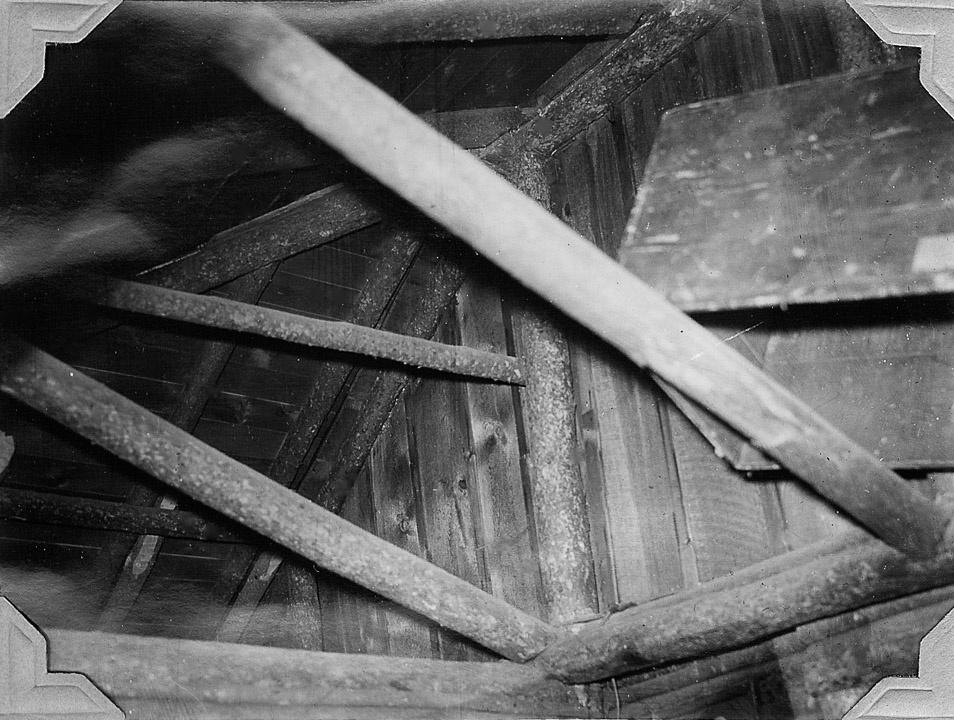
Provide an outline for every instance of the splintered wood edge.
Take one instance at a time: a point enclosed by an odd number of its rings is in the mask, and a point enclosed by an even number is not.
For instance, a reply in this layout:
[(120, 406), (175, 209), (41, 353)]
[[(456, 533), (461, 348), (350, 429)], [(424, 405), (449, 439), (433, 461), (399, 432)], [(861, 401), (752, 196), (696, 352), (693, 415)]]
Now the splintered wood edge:
[(67, 0), (0, 0), (0, 26), (3, 30), (0, 34), (0, 118), (6, 117), (10, 112), (43, 78), (45, 69), (45, 51), (47, 43), (75, 43), (80, 41), (120, 4), (121, 0), (82, 0), (78, 2)]
[(948, 114), (954, 117), (954, 45), (942, 39), (954, 32), (954, 0), (935, 0), (931, 3), (908, 0), (846, 0), (852, 9), (872, 28), (882, 41), (888, 44), (919, 47), (921, 51), (920, 79), (923, 85)]

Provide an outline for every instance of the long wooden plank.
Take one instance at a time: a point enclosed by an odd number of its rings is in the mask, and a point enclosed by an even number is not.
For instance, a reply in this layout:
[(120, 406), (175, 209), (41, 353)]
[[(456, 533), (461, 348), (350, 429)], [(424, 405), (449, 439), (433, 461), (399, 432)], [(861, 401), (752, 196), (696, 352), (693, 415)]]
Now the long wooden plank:
[(59, 496), (49, 493), (4, 488), (0, 498), (0, 517), (8, 521), (62, 525), (136, 534), (188, 539), (209, 542), (253, 542), (257, 537), (252, 533), (232, 529), (211, 521), (196, 513), (164, 508), (137, 507), (124, 503)]
[(211, 18), (206, 31), (220, 34), (220, 58), (268, 101), (282, 109), (481, 252), (538, 294), (621, 350), (633, 362), (648, 367), (728, 422), (827, 498), (849, 512), (883, 540), (915, 556), (931, 556), (938, 550), (944, 520), (933, 505), (798, 399), (754, 367), (561, 222), (514, 189), (477, 159), (464, 153), (302, 35), (265, 13), (246, 13), (224, 20)]
[(939, 587), (954, 582), (954, 555), (949, 551), (928, 561), (912, 561), (896, 551), (855, 531), (837, 540), (818, 543), (738, 572), (735, 576), (715, 580), (698, 588), (616, 613), (605, 620), (580, 626), (570, 638), (555, 642), (537, 659), (540, 664), (567, 681), (582, 682), (606, 678), (643, 668), (741, 647), (809, 622), (923, 590)]
[[(611, 35), (628, 33), (645, 9), (645, 0), (592, 0), (582, 5), (575, 0), (367, 0), (359, 2), (263, 2), (279, 17), (318, 41), (329, 44), (368, 45), (403, 43), (469, 41), (527, 37), (562, 37)], [(148, 16), (156, 2), (138, 0), (129, 7), (123, 7), (111, 19), (115, 22)], [(200, 3), (174, 0), (162, 0), (161, 4), (185, 17)]]
[(138, 282), (195, 293), (206, 291), (259, 268), (328, 242), (378, 222), (379, 214), (362, 196), (360, 192), (342, 185), (336, 185), (308, 195), (290, 204), (218, 234), (193, 252), (141, 273), (135, 277)]
[(166, 719), (188, 717), (221, 720), (270, 717), (291, 720), (388, 716), (399, 718), (445, 717), (462, 713), (468, 717), (578, 717), (585, 714), (575, 691), (531, 668), (510, 663), (451, 663), (439, 661), (315, 652), (223, 643), (47, 629), (51, 672), (83, 672), (131, 717)]
[(515, 358), (470, 348), (454, 346), (344, 322), (322, 320), (209, 295), (200, 295), (121, 280), (107, 280), (102, 283), (96, 282), (87, 290), (78, 290), (79, 297), (106, 307), (221, 329), (254, 334), (313, 347), (330, 349), (374, 358), (392, 360), (409, 366), (520, 385), (523, 378), (520, 362)]
[(12, 337), (5, 337), (3, 343), (1, 391), (33, 407), (181, 491), (323, 567), (406, 606), (490, 648), (505, 657), (526, 660), (539, 653), (555, 633), (553, 629), (442, 570), (358, 528), (199, 441), (41, 351)]

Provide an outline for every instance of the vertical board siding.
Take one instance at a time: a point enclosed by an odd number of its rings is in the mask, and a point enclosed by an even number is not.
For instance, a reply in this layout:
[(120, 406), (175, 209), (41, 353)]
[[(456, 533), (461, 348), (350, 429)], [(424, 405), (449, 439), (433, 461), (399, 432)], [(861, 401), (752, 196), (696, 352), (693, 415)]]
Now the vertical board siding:
[[(534, 551), (533, 536), (522, 476), (513, 392), (509, 387), (487, 383), (469, 383), (464, 387), (471, 453), (474, 503), (477, 522), (478, 554), (487, 572), (490, 592), (532, 615), (541, 617), (543, 612), (540, 569)], [(467, 282), (459, 294), (456, 317), (462, 345), (505, 354), (507, 345), (500, 294), (490, 280), (493, 275), (482, 274)]]
[[(375, 528), (376, 534), (403, 549), (422, 557), (426, 555), (423, 533), (420, 528), (422, 523), (419, 494), (415, 488), (411, 468), (404, 397), (398, 401), (392, 415), (374, 446), (369, 459), (375, 515)], [(432, 623), (393, 603), (386, 603), (384, 612), (387, 622), (390, 654), (400, 656), (426, 658), (434, 657), (436, 630)]]

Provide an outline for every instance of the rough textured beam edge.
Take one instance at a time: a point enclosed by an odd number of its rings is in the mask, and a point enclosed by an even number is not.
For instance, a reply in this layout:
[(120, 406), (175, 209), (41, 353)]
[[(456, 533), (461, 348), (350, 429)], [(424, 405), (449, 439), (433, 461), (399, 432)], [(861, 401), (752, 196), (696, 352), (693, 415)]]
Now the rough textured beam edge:
[(885, 545), (856, 532), (842, 539), (816, 544), (745, 569), (736, 576), (716, 580), (691, 590), (618, 612), (600, 621), (577, 626), (572, 634), (548, 647), (536, 660), (545, 669), (568, 682), (588, 682), (737, 648), (768, 638), (806, 623), (916, 592), (954, 583), (954, 555), (950, 551), (927, 561), (913, 561)]
[[(630, 31), (646, 7), (646, 0), (562, 0), (364, 0), (360, 2), (261, 2), (282, 19), (319, 42), (331, 45), (371, 45), (410, 42), (440, 42), (473, 41), (528, 37), (581, 37), (625, 34)], [(158, 3), (148, 0), (137, 0), (123, 4), (116, 14), (115, 23), (134, 17)], [(203, 2), (161, 0), (171, 11), (187, 17), (194, 12), (201, 13)]]
[(214, 296), (199, 295), (122, 280), (93, 281), (86, 289), (75, 288), (77, 297), (106, 307), (227, 330), (254, 334), (318, 348), (331, 349), (381, 359), (392, 360), (406, 365), (513, 384), (522, 384), (523, 375), (520, 362), (515, 358), (465, 347), (448, 345), (346, 322), (322, 320)]
[(23, 402), (189, 496), (325, 568), (409, 608), (509, 659), (525, 661), (535, 656), (558, 634), (553, 628), (418, 557), (364, 531), (205, 444), (97, 382), (13, 336), (0, 336), (0, 392)]
[(194, 717), (230, 719), (238, 717), (328, 718), (336, 707), (342, 708), (341, 717), (457, 717), (513, 716), (579, 717), (586, 714), (579, 706), (576, 692), (533, 668), (505, 662), (489, 663), (457, 662), (316, 652), (225, 643), (49, 629), (50, 670), (83, 672), (132, 717)]
[[(480, 161), (447, 140), (307, 38), (265, 12), (253, 10), (240, 15), (208, 12), (201, 27), (205, 35), (217, 38), (220, 59), (269, 102), (284, 111), (534, 291), (623, 352), (632, 361), (655, 372), (732, 425), (786, 467), (887, 542), (912, 556), (929, 557), (939, 550), (945, 520), (933, 504), (783, 388), (557, 219), (513, 188)], [(166, 20), (187, 38), (197, 27), (179, 25), (172, 15)]]

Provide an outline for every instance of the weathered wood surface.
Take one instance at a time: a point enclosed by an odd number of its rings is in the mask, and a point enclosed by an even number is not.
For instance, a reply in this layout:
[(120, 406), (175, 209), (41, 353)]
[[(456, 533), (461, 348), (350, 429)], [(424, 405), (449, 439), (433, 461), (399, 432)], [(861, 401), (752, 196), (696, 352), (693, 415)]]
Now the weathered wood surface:
[(950, 584), (954, 578), (954, 558), (949, 551), (928, 561), (913, 561), (882, 544), (854, 532), (833, 541), (822, 542), (767, 561), (684, 592), (615, 613), (603, 620), (580, 626), (575, 634), (551, 644), (535, 662), (568, 682), (587, 682), (675, 661), (689, 659), (744, 646), (806, 623), (908, 594)]
[[(379, 0), (370, 2), (264, 2), (279, 17), (317, 41), (331, 45), (372, 45), (411, 42), (415, 43), (490, 40), (526, 37), (563, 37), (625, 34), (631, 30), (645, 10), (645, 0), (591, 0), (584, 5), (572, 0), (404, 0)], [(125, 8), (113, 22), (155, 11), (150, 0), (137, 0), (131, 8)], [(162, 0), (162, 5), (186, 17), (198, 3), (178, 0)]]
[(363, 531), (203, 443), (28, 344), (8, 336), (3, 344), (1, 391), (47, 415), (190, 496), (310, 560), (464, 634), (505, 656), (525, 660), (537, 654), (555, 634), (552, 628), (422, 560)]
[[(510, 388), (484, 383), (468, 383), (464, 389), (469, 429), (468, 443), (472, 449), (473, 478), (472, 501), (475, 505), (477, 533), (481, 539), (478, 551), (494, 594), (535, 616), (542, 615), (540, 569), (533, 545), (533, 532), (521, 467), (514, 396)], [(505, 328), (500, 296), (494, 276), (488, 273), (471, 273), (458, 295), (456, 318), (461, 340), (464, 344), (498, 352), (506, 350)]]
[(323, 320), (209, 295), (199, 295), (127, 281), (111, 280), (95, 281), (86, 289), (75, 288), (77, 297), (106, 307), (237, 332), (248, 333), (308, 346), (335, 350), (374, 358), (391, 360), (416, 368), (423, 368), (514, 384), (523, 383), (521, 363), (516, 358), (459, 346), (453, 346), (350, 323)]
[(221, 232), (192, 252), (139, 274), (135, 280), (149, 284), (189, 292), (203, 292), (259, 268), (336, 239), (379, 221), (379, 214), (362, 196), (360, 192), (341, 185), (337, 185), (318, 191), (248, 222)]
[(62, 525), (106, 530), (124, 533), (188, 539), (210, 542), (248, 542), (256, 540), (256, 535), (240, 528), (230, 528), (192, 512), (170, 509), (132, 506), (125, 503), (91, 500), (23, 490), (4, 488), (0, 496), (0, 518), (9, 521)]
[(954, 258), (949, 230), (954, 213), (944, 200), (954, 189), (942, 158), (954, 148), (954, 123), (917, 84), (916, 68), (906, 68), (833, 78), (688, 107), (670, 112), (661, 125), (620, 253), (621, 262), (683, 310), (693, 311), (928, 294), (954, 290)]
[(509, 663), (449, 663), (438, 661), (324, 653), (233, 644), (94, 633), (48, 629), (51, 672), (83, 672), (132, 718), (154, 719), (191, 717), (215, 720), (270, 717), (292, 720), (381, 716), (404, 718), (439, 717), (460, 713), (481, 718), (524, 716), (577, 717), (587, 714), (579, 706), (575, 692), (535, 669)]
[(712, 28), (740, 4), (741, 0), (704, 0), (690, 3), (664, 3), (649, 8), (641, 14), (637, 25), (625, 39), (611, 47), (599, 62), (580, 75), (557, 95), (539, 109), (536, 115), (525, 124), (486, 149), (487, 156), (511, 153), (514, 144), (544, 154), (553, 152), (606, 113), (612, 104), (635, 90), (694, 40)]
[(634, 363), (647, 366), (750, 437), (785, 466), (890, 543), (913, 555), (930, 556), (938, 550), (942, 520), (934, 507), (810, 409), (747, 362), (546, 211), (524, 197), (475, 158), (464, 153), (302, 35), (268, 15), (248, 13), (221, 24), (211, 18), (208, 31), (221, 33), (221, 58), (270, 103), (275, 104), (473, 246), (534, 291), (623, 351)]
[[(843, 716), (847, 709), (833, 707), (850, 695), (856, 700), (876, 682), (887, 676), (916, 676), (918, 671), (918, 644), (925, 634), (950, 610), (954, 595), (948, 586), (810, 623), (754, 646), (644, 674), (638, 674), (618, 682), (621, 716), (643, 717), (659, 715), (676, 718), (709, 717), (699, 710), (721, 697), (729, 697), (741, 691), (755, 693), (759, 701), (760, 717), (792, 717), (800, 720)], [(824, 665), (826, 657), (835, 663), (834, 667)]]

